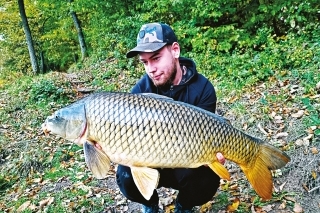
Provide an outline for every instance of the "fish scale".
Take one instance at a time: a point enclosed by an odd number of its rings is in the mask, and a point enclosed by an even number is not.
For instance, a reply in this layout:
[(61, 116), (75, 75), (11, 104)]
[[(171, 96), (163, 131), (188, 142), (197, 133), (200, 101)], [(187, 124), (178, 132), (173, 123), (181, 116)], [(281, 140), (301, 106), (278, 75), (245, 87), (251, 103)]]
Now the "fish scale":
[[(228, 171), (217, 160), (216, 155), (219, 151), (223, 156), (239, 165), (258, 194), (265, 199), (270, 199), (272, 192), (272, 178), (270, 170), (282, 168), (291, 159), (286, 154), (277, 148), (259, 139), (253, 137), (233, 127), (223, 118), (215, 114), (194, 106), (157, 95), (151, 94), (105, 93), (96, 93), (56, 112), (53, 116), (49, 116), (42, 126), (44, 131), (63, 136), (69, 140), (84, 146), (86, 162), (89, 168), (97, 178), (104, 178), (110, 166), (110, 161), (130, 167), (132, 172), (135, 183), (145, 198), (149, 199), (158, 182), (159, 174), (154, 168), (194, 168), (203, 165), (207, 165), (222, 178), (230, 179)], [(65, 132), (62, 130), (65, 125)]]
[[(191, 111), (193, 109), (187, 108), (185, 114), (190, 114), (187, 116), (179, 117), (178, 110), (185, 111), (184, 103), (167, 102), (160, 108), (159, 113), (152, 109), (159, 107), (159, 103), (154, 101), (153, 97), (143, 96), (139, 103), (129, 95), (116, 93), (106, 102), (104, 95), (100, 95), (88, 104), (88, 114), (94, 115), (92, 119), (89, 118), (88, 124), (99, 131), (97, 141), (109, 141), (110, 150), (114, 152), (129, 153), (140, 158), (137, 154), (142, 154), (139, 150), (133, 149), (143, 141), (151, 147), (144, 146), (143, 152), (143, 159), (149, 162), (150, 166), (155, 167), (163, 160), (168, 159), (178, 151), (184, 158), (168, 165), (164, 162), (160, 167), (185, 167), (194, 164), (187, 159), (194, 160), (195, 158), (202, 159), (205, 163), (209, 163), (206, 159), (214, 158), (214, 152), (221, 151), (227, 158), (234, 153), (223, 150), (233, 150), (228, 147), (229, 144), (234, 144), (232, 138), (229, 134), (221, 135), (221, 132), (230, 133), (230, 129), (226, 128), (229, 124), (215, 126), (214, 117), (206, 116), (206, 114), (201, 114)], [(256, 152), (257, 148), (253, 145), (248, 150), (243, 148), (243, 146), (234, 147), (238, 151), (236, 156), (248, 162), (248, 152)], [(153, 146), (162, 135), (162, 131), (167, 133), (164, 135), (167, 152), (161, 152), (161, 149), (157, 151), (157, 146)], [(178, 119), (183, 119), (182, 123), (187, 129), (178, 128), (176, 121)], [(156, 123), (161, 130), (156, 132), (149, 131), (153, 129)], [(135, 165), (135, 162), (122, 162), (120, 158), (118, 163)], [(196, 153), (190, 153), (193, 157), (189, 157), (189, 151), (194, 149), (199, 151)], [(138, 130), (134, 138), (132, 134), (126, 134)], [(157, 153), (156, 158), (147, 151)], [(106, 149), (105, 152), (110, 155), (115, 155)], [(207, 130), (214, 130), (212, 136)], [(108, 123), (114, 128), (106, 128)], [(178, 139), (184, 145), (179, 146)], [(196, 149), (204, 145), (205, 149)], [(163, 125), (161, 121), (168, 121)], [(192, 122), (194, 126), (186, 124)], [(132, 106), (128, 111), (127, 106)], [(155, 117), (158, 121), (151, 119)], [(230, 141), (230, 143), (225, 143), (225, 141)], [(152, 137), (150, 132), (154, 133)], [(237, 138), (242, 137), (239, 134)], [(158, 115), (161, 114), (161, 119)], [(209, 138), (213, 139), (210, 142)], [(117, 147), (112, 149), (110, 147)]]

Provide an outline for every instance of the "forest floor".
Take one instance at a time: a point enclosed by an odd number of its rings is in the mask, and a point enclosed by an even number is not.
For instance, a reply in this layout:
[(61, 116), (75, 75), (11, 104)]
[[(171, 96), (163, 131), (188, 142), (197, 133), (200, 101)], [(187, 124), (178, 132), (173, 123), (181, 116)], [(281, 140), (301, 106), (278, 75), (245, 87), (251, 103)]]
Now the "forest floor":
[[(320, 88), (315, 88), (317, 94), (305, 94), (303, 89), (298, 80), (292, 79), (282, 81), (271, 77), (268, 82), (264, 82), (245, 89), (241, 95), (230, 93), (228, 97), (220, 98), (216, 113), (230, 120), (231, 124), (249, 134), (267, 141), (285, 151), (291, 157), (291, 161), (283, 168), (274, 172), (274, 193), (271, 200), (264, 202), (260, 200), (237, 165), (231, 162), (225, 164), (231, 175), (231, 181), (222, 181), (219, 190), (213, 199), (202, 206), (195, 207), (195, 212), (250, 212), (254, 213), (293, 212), (320, 212), (320, 137), (318, 133), (320, 126), (306, 125), (311, 115), (319, 119), (320, 99)], [(0, 212), (99, 212), (103, 213), (128, 212), (140, 212), (141, 206), (126, 199), (119, 191), (114, 176), (116, 165), (110, 170), (109, 177), (103, 180), (96, 180), (86, 167), (82, 149), (74, 146), (64, 140), (53, 136), (47, 137), (42, 133), (39, 123), (51, 111), (44, 114), (39, 109), (25, 108), (24, 94), (20, 94), (20, 98), (14, 97), (6, 90), (0, 90), (0, 109), (5, 117), (1, 118), (0, 129), (0, 166), (1, 170), (0, 181)], [(175, 199), (178, 192), (172, 189), (158, 188), (160, 200), (159, 205), (163, 212), (173, 212)], [(50, 111), (57, 110), (61, 106), (53, 106)], [(304, 97), (305, 102), (298, 101), (297, 97)]]

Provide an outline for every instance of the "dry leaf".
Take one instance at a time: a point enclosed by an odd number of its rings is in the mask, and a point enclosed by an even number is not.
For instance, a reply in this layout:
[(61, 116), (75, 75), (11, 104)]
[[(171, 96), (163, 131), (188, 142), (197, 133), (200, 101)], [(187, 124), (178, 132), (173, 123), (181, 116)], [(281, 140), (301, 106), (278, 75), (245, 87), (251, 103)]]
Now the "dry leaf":
[(38, 183), (42, 182), (42, 177), (40, 178), (36, 178), (32, 180), (34, 183)]
[(288, 133), (286, 132), (281, 132), (272, 137), (274, 138), (287, 137), (288, 135)]
[(286, 201), (282, 202), (280, 206), (279, 205), (278, 209), (285, 209), (286, 207)]
[(272, 211), (274, 206), (275, 205), (266, 205), (268, 206), (263, 206), (262, 209), (263, 211), (268, 212)]
[(297, 118), (301, 118), (304, 114), (304, 110), (299, 110), (297, 113), (291, 114), (292, 117)]
[(282, 191), (284, 186), (285, 186), (286, 182), (284, 182), (279, 188), (280, 191)]
[(318, 154), (319, 152), (316, 147), (312, 147), (311, 150), (312, 153), (314, 154)]
[(286, 197), (288, 196), (285, 197), (283, 198), (289, 201), (296, 202), (294, 198), (292, 197)]
[(47, 206), (53, 203), (54, 199), (54, 197), (51, 197), (47, 198), (43, 200), (42, 199), (39, 203), (39, 207), (42, 208), (45, 206)]
[(282, 120), (282, 116), (278, 116), (280, 115), (276, 116), (273, 118), (276, 120)]
[(317, 172), (313, 170), (311, 172), (313, 178), (316, 180), (317, 176)]
[(202, 205), (200, 209), (200, 213), (204, 213), (209, 211), (210, 209), (211, 211), (212, 205), (212, 201), (210, 201)]
[(173, 210), (175, 207), (175, 205), (171, 204), (173, 205), (166, 206), (165, 209), (165, 213), (170, 213), (172, 209)]
[(310, 134), (306, 137), (302, 139), (305, 141), (309, 141), (313, 136), (313, 134)]
[(254, 205), (252, 205), (251, 208), (251, 213), (256, 213)]
[(294, 143), (298, 146), (308, 146), (309, 145), (309, 141), (306, 141), (299, 139)]
[(228, 205), (227, 210), (231, 212), (233, 212), (237, 210), (240, 203), (240, 202), (239, 198), (235, 198), (232, 204), (230, 205)]
[(276, 112), (272, 111), (270, 115), (270, 117), (274, 118), (276, 116)]
[(21, 205), (17, 210), (18, 213), (23, 211), (26, 210), (31, 203), (31, 201), (27, 201)]
[(268, 135), (268, 134), (261, 125), (260, 122), (257, 126), (262, 133), (266, 135)]
[(303, 211), (302, 207), (299, 205), (301, 204), (295, 203), (293, 210), (295, 213), (302, 213)]

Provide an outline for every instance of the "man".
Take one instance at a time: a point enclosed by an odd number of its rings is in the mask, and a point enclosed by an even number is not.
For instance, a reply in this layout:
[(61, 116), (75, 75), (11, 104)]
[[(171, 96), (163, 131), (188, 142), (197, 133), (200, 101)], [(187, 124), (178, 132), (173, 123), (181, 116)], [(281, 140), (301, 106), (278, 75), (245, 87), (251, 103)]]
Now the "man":
[[(160, 23), (150, 23), (142, 26), (137, 37), (137, 46), (127, 53), (127, 59), (139, 55), (139, 59), (144, 65), (146, 73), (132, 89), (131, 93), (155, 93), (161, 95), (167, 96), (175, 100), (185, 102), (215, 113), (216, 107), (216, 95), (213, 85), (203, 76), (197, 72), (195, 63), (191, 60), (186, 58), (180, 57), (180, 47), (176, 36), (170, 26)], [(192, 208), (205, 203), (212, 199), (218, 188), (220, 183), (220, 179), (208, 166), (203, 166), (193, 169), (182, 168), (172, 169), (158, 169), (160, 176), (158, 187), (170, 187), (179, 190), (175, 205), (175, 213), (187, 213), (192, 212)], [(148, 213), (157, 213), (159, 198), (156, 189), (149, 201), (141, 195), (134, 182), (129, 167), (119, 165), (117, 171), (117, 183), (124, 196), (133, 201), (143, 204), (143, 212)], [(222, 164), (225, 160), (219, 152), (216, 157)]]

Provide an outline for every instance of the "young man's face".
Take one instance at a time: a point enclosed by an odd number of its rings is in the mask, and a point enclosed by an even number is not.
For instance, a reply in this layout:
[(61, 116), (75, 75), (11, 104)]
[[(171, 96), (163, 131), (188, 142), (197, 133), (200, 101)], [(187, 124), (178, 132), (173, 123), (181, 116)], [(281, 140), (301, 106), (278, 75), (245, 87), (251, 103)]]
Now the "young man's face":
[(161, 86), (172, 85), (174, 82), (176, 75), (177, 70), (176, 63), (176, 53), (174, 49), (169, 45), (167, 45), (155, 52), (150, 53), (142, 52), (138, 55), (140, 60), (144, 65), (146, 72), (156, 86)]

